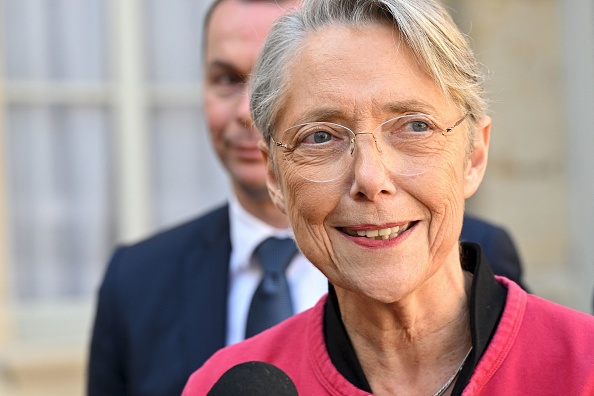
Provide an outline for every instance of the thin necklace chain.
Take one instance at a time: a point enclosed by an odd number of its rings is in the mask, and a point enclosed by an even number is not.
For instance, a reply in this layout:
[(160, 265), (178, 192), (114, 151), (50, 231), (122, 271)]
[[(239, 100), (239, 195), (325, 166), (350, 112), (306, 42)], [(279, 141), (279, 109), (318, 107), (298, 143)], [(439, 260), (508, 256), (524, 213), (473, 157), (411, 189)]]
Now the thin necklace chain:
[(464, 358), (462, 362), (456, 371), (442, 387), (436, 392), (434, 396), (441, 396), (450, 386), (462, 369), (466, 361), (472, 350), (472, 345)]

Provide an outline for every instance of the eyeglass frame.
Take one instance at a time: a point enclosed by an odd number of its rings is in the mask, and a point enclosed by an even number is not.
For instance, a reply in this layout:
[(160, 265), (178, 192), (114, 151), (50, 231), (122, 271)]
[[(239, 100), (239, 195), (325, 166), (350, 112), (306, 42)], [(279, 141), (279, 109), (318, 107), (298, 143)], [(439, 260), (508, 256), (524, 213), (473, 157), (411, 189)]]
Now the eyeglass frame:
[[(345, 129), (350, 132), (353, 136), (350, 140), (351, 147), (350, 154), (352, 156), (356, 146), (354, 145), (357, 135), (363, 135), (368, 134), (372, 136), (379, 152), (382, 152), (377, 142), (377, 138), (375, 137), (374, 132), (354, 132), (349, 128), (340, 124), (320, 121), (320, 122), (315, 121), (313, 122), (308, 122), (294, 125), (285, 129), (282, 133), (294, 128), (317, 123), (322, 124), (328, 124), (338, 126)], [(404, 117), (419, 116), (424, 116), (432, 118), (436, 118), (434, 116), (423, 113), (412, 113), (414, 114), (409, 114), (391, 118), (378, 125), (374, 130), (381, 126), (390, 122)], [(452, 126), (441, 131), (442, 136), (448, 134), (455, 128), (461, 124), (471, 113), (467, 110), (462, 117)], [(271, 134), (270, 138), (276, 147), (281, 147), (286, 150), (293, 150), (294, 148), (290, 147), (285, 143), (275, 140)]]

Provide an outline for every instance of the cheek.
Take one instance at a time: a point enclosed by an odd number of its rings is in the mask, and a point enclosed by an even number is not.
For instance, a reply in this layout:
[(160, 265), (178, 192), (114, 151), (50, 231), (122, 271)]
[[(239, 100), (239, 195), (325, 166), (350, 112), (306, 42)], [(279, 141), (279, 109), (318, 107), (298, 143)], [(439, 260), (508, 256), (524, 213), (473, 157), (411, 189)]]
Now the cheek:
[(425, 175), (425, 180), (420, 190), (429, 206), (439, 213), (445, 211), (449, 208), (463, 205), (464, 175), (464, 153), (455, 146), (456, 140), (440, 153), (440, 158)]
[(457, 242), (461, 229), (464, 207), (463, 190), (464, 186), (463, 169), (463, 157), (458, 153), (446, 151), (442, 160), (429, 173), (425, 174), (417, 198), (428, 208), (431, 218), (429, 233), (429, 239), (434, 255), (440, 247), (445, 245), (447, 251), (452, 244)]
[(211, 94), (205, 94), (205, 112), (209, 130), (210, 132), (213, 143), (218, 147), (223, 142), (224, 133), (231, 121), (232, 117), (232, 109), (230, 104)]
[(320, 183), (314, 183), (306, 180), (297, 174), (285, 173), (284, 179), (286, 182), (284, 190), (288, 208), (290, 208), (290, 213), (291, 219), (297, 225), (304, 225), (298, 223), (304, 223), (312, 227), (322, 226), (328, 212), (329, 200), (325, 194), (321, 193)]
[(331, 183), (316, 183), (305, 180), (297, 174), (288, 171), (283, 174), (285, 198), (291, 225), (298, 243), (302, 251), (312, 262), (321, 263), (326, 261), (331, 251), (331, 245), (325, 222), (328, 217), (336, 208), (340, 199), (339, 189)]

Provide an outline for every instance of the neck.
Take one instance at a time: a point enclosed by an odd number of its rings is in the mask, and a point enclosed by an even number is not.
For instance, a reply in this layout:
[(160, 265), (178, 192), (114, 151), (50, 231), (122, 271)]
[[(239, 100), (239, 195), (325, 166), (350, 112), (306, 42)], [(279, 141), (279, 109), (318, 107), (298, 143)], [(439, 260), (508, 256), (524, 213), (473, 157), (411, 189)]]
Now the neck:
[(249, 213), (264, 222), (276, 228), (286, 228), (289, 226), (287, 216), (282, 213), (274, 204), (270, 198), (267, 189), (260, 191), (249, 191), (234, 185), (234, 191), (240, 205)]
[[(337, 295), (341, 309), (342, 318), (364, 372), (375, 394), (422, 394), (433, 395), (456, 371), (471, 347), (471, 338), (469, 322), (469, 298), (472, 275), (463, 273), (459, 265), (452, 273), (444, 274), (435, 273), (436, 279), (428, 279), (429, 286), (435, 290), (435, 282), (448, 282), (448, 288), (436, 289), (448, 291), (443, 293), (430, 293), (408, 296), (401, 301), (389, 304), (366, 301), (360, 301), (360, 296), (337, 287)], [(452, 276), (456, 279), (455, 284), (451, 282)], [(393, 373), (400, 373), (396, 377)]]

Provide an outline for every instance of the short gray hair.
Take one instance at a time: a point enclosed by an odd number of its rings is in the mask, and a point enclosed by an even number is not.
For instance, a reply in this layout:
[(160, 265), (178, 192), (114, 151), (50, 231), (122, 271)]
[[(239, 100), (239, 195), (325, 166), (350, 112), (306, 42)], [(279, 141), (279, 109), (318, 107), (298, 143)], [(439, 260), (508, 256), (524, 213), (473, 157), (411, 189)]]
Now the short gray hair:
[[(303, 6), (294, 13), (281, 17), (274, 26), (264, 46), (254, 70), (251, 83), (250, 108), (255, 125), (262, 133), (265, 141), (269, 143), (280, 111), (283, 105), (286, 91), (289, 65), (300, 50), (307, 35), (330, 25), (338, 25), (360, 27), (375, 23), (391, 23), (400, 33), (401, 38), (411, 50), (419, 64), (430, 76), (448, 99), (452, 101), (475, 122), (486, 114), (487, 108), (483, 86), (484, 77), (482, 69), (469, 45), (466, 36), (462, 34), (442, 5), (433, 0), (304, 0)], [(475, 128), (470, 128), (471, 136)]]

